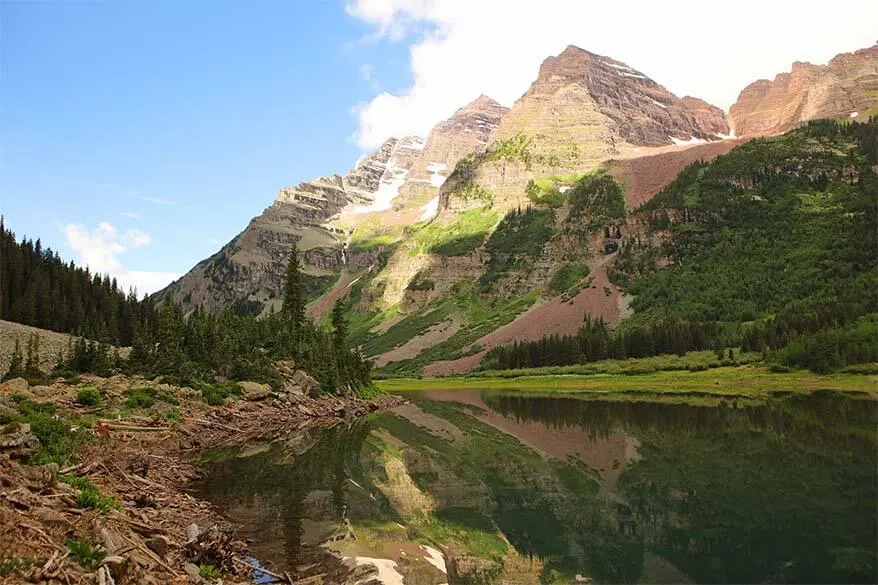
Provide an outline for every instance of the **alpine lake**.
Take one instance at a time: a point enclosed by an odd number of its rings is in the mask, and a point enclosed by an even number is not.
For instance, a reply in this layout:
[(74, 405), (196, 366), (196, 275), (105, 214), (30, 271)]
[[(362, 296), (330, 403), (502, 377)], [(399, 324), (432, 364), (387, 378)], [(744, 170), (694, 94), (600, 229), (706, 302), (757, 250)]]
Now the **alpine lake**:
[(340, 423), (265, 444), (250, 444), (208, 454), (203, 461), (206, 477), (197, 487), (198, 494), (214, 503), (238, 528), (239, 537), (249, 540), (253, 557), (277, 570), (327, 583), (346, 570), (339, 564), (361, 565), (362, 580), (406, 585), (572, 583), (871, 583), (878, 581), (878, 438), (878, 401), (870, 394), (821, 391), (806, 394), (778, 392), (763, 398), (717, 398), (581, 393), (564, 394), (464, 389), (405, 392), (411, 403), (352, 423)]

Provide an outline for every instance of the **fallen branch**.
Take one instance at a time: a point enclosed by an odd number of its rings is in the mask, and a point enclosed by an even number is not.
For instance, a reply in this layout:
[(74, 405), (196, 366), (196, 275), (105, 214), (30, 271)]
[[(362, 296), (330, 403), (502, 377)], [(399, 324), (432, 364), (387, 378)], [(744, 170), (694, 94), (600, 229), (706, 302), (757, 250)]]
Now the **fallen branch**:
[(157, 563), (172, 575), (174, 578), (183, 577), (171, 567), (163, 561), (152, 551), (143, 545), (130, 539), (126, 535), (119, 535), (140, 551), (146, 554), (150, 558)]
[(291, 585), (295, 585), (295, 582), (287, 575), (282, 575), (271, 571), (261, 566), (257, 567), (246, 561), (235, 556), (231, 556), (233, 561), (246, 566), (253, 571), (260, 572), (280, 581), (286, 581)]

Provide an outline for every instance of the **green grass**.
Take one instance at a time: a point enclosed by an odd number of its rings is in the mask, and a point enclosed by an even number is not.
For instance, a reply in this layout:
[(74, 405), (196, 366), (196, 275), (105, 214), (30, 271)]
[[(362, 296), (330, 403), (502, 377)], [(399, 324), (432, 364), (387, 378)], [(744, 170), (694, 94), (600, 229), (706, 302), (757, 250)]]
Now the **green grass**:
[(412, 249), (417, 252), (425, 252), (449, 256), (459, 256), (469, 254), (481, 245), (488, 233), (497, 223), (497, 214), (481, 209), (474, 209), (462, 213), (458, 218), (451, 222), (433, 221), (417, 229), (412, 234), (411, 240)]
[(589, 267), (579, 264), (565, 265), (558, 269), (552, 277), (549, 283), (549, 289), (556, 293), (562, 293), (573, 288), (584, 278), (589, 275)]
[(493, 558), (498, 559), (504, 557), (509, 547), (499, 535), (491, 519), (475, 511), (461, 508), (446, 508), (436, 511), (426, 523), (417, 525), (416, 529), (418, 536), (443, 546), (456, 545), (478, 557), (488, 559)]
[(762, 397), (775, 392), (794, 393), (808, 393), (820, 390), (833, 390), (878, 395), (878, 384), (868, 376), (855, 374), (817, 375), (805, 372), (773, 373), (763, 367), (751, 366), (719, 368), (695, 372), (683, 371), (666, 371), (634, 376), (601, 374), (587, 376), (577, 375), (559, 375), (525, 376), (514, 378), (478, 378), (454, 377), (430, 379), (393, 379), (376, 381), (378, 387), (387, 392), (401, 392), (440, 389), (449, 390), (489, 390), (534, 391), (564, 394), (569, 393), (626, 393), (693, 394), (726, 396)]
[(91, 440), (89, 433), (82, 429), (84, 421), (80, 419), (65, 420), (56, 417), (55, 408), (50, 404), (37, 403), (29, 399), (20, 398), (16, 400), (17, 413), (12, 423), (26, 423), (30, 425), (31, 431), (40, 441), (40, 449), (30, 458), (29, 463), (38, 465), (48, 463), (67, 464), (81, 447)]
[[(435, 324), (453, 316), (464, 323), (463, 327), (448, 339), (424, 350), (414, 358), (389, 364), (380, 371), (392, 375), (419, 375), (426, 365), (438, 360), (455, 359), (473, 353), (479, 349), (472, 346), (477, 340), (510, 322), (533, 305), (540, 296), (536, 290), (520, 296), (496, 301), (492, 303), (479, 298), (472, 290), (467, 289), (459, 292), (441, 302), (435, 312), (442, 311), (435, 315), (430, 314), (430, 323)], [(426, 321), (421, 324), (421, 332), (425, 330)], [(402, 326), (403, 321), (393, 327)], [(385, 335), (391, 334), (392, 327)]]

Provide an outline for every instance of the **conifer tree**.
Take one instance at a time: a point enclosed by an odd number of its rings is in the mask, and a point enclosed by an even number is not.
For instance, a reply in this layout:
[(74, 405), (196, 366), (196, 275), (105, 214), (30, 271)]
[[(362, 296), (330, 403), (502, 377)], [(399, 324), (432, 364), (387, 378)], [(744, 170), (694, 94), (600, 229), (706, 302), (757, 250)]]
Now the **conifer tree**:
[(303, 327), (305, 320), (305, 299), (302, 285), (301, 270), (296, 242), (292, 243), (286, 274), (282, 311), (288, 322), (297, 343), (301, 340)]
[(23, 358), (18, 338), (16, 338), (9, 368), (7, 372), (3, 377), (3, 381), (23, 376), (24, 371), (23, 364)]

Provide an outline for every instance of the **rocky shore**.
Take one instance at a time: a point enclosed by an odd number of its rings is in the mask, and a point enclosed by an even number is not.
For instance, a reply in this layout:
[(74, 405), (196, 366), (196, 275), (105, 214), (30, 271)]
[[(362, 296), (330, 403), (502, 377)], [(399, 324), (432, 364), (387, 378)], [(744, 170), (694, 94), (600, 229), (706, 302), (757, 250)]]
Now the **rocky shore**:
[[(210, 504), (187, 493), (187, 486), (200, 475), (196, 460), (204, 450), (292, 434), (318, 425), (337, 424), (403, 402), (400, 397), (383, 395), (370, 399), (310, 396), (306, 374), (290, 372), (290, 380), (298, 376), (298, 385), (290, 383), (282, 393), (257, 383), (241, 383), (236, 394), (214, 407), (205, 402), (205, 391), (137, 378), (83, 376), (73, 384), (58, 380), (48, 385), (32, 386), (20, 378), (0, 385), (0, 527), (0, 583), (129, 584), (252, 583), (254, 574), (246, 542), (235, 539), (235, 531)], [(260, 576), (265, 582), (298, 583), (369, 582), (370, 571), (360, 569), (355, 576), (339, 563), (330, 568), (310, 567), (307, 576), (265, 566)], [(48, 427), (59, 429), (58, 444), (45, 439)], [(64, 448), (74, 449), (71, 456), (59, 464)], [(33, 466), (46, 456), (56, 461)]]

